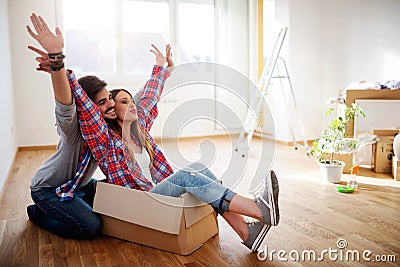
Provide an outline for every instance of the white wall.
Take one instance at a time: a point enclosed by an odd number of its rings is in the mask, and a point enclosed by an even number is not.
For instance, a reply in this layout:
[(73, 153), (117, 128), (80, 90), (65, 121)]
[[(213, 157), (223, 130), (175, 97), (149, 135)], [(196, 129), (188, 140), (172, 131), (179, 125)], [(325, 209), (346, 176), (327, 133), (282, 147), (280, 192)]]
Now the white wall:
[[(305, 129), (307, 139), (313, 139), (318, 136), (325, 125), (324, 112), (326, 108), (326, 102), (329, 97), (337, 96), (349, 84), (359, 80), (378, 81), (389, 79), (400, 80), (398, 69), (400, 69), (400, 29), (399, 25), (400, 1), (392, 0), (339, 0), (331, 1), (309, 0), (276, 0), (277, 19), (289, 26), (288, 47), (288, 62), (300, 115)], [(286, 129), (276, 139), (291, 141), (291, 137)]]
[(38, 46), (35, 40), (26, 32), (26, 25), (30, 24), (29, 16), (33, 12), (43, 16), (46, 20), (50, 27), (54, 28), (55, 24), (55, 1), (47, 1), (9, 0), (9, 25), (11, 42), (12, 63), (14, 94), (15, 100), (16, 121), (18, 128), (18, 146), (27, 146), (52, 145), (57, 144), (58, 138), (55, 130), (54, 103), (51, 82), (49, 75), (44, 73), (38, 73), (35, 69), (36, 67), (35, 54), (26, 48), (30, 45)]
[(14, 114), (14, 101), (12, 79), (10, 47), (9, 26), (8, 18), (9, 17), (7, 0), (0, 0), (0, 59), (0, 71), (1, 75), (0, 84), (0, 98), (2, 102), (0, 106), (1, 121), (0, 136), (0, 146), (1, 150), (0, 157), (0, 191), (1, 193), (10, 169), (17, 149), (15, 121)]

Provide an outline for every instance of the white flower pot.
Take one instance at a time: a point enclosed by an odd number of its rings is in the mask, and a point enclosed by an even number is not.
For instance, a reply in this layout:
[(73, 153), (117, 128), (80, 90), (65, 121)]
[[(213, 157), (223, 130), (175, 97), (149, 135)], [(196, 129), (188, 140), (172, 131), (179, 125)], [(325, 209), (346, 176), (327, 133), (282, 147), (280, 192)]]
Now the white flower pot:
[(323, 180), (329, 183), (337, 183), (340, 181), (345, 165), (346, 164), (342, 161), (333, 160), (334, 164), (328, 164), (323, 162), (319, 162), (320, 167)]

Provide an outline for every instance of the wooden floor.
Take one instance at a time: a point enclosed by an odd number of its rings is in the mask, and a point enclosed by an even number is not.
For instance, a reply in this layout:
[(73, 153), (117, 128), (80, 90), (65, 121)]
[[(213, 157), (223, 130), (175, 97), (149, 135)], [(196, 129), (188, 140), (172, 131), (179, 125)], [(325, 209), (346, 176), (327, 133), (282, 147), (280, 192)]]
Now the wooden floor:
[[(285, 266), (341, 266), (345, 265), (358, 266), (400, 266), (400, 183), (392, 180), (390, 175), (375, 175), (376, 178), (358, 177), (359, 189), (353, 194), (336, 193), (336, 185), (323, 183), (320, 178), (319, 170), (314, 160), (307, 158), (304, 150), (277, 144), (275, 151), (271, 150), (274, 155), (273, 168), (278, 175), (280, 183), (280, 202), (281, 220), (279, 226), (271, 228), (261, 248), (268, 248), (268, 259), (263, 255), (252, 254), (240, 243), (240, 239), (220, 217), (220, 233), (209, 241), (202, 247), (189, 256), (181, 256), (106, 236), (89, 241), (80, 241), (61, 238), (41, 229), (29, 221), (26, 212), (26, 206), (32, 202), (29, 189), (31, 176), (44, 160), (52, 154), (55, 150), (19, 151), (12, 172), (0, 201), (0, 266)], [(231, 152), (229, 141), (225, 138), (214, 138), (214, 144), (218, 147), (216, 159), (213, 165), (217, 174), (223, 172), (221, 160), (226, 160), (226, 154)], [(190, 154), (198, 148), (199, 140), (186, 141), (181, 142), (184, 151)], [(317, 262), (302, 260), (301, 255), (315, 250), (317, 257)], [(244, 194), (248, 192), (248, 181), (244, 180), (234, 189)], [(346, 261), (346, 256), (357, 250), (360, 254), (360, 261)], [(370, 263), (362, 259), (362, 253), (366, 250), (371, 250)], [(322, 251), (331, 249), (339, 252), (331, 252), (331, 260), (328, 253), (323, 254), (323, 261), (319, 261)], [(340, 250), (337, 243), (339, 239), (345, 239), (347, 246)], [(281, 255), (287, 262), (280, 260), (277, 253), (269, 254), (274, 250), (287, 252)], [(251, 145), (260, 148), (262, 141), (256, 139)], [(250, 152), (253, 161), (257, 161), (257, 153)], [(377, 262), (377, 256), (392, 262)], [(372, 171), (363, 169), (362, 175), (370, 175)], [(295, 262), (296, 250), (300, 255), (299, 260)], [(397, 257), (394, 262), (390, 255)], [(336, 255), (339, 259), (333, 260)]]

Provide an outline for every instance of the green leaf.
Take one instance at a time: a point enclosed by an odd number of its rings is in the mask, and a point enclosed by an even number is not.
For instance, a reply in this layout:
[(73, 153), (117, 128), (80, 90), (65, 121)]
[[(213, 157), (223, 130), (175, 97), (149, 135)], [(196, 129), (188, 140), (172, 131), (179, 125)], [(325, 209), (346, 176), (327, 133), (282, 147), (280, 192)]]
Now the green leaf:
[[(312, 149), (307, 152), (307, 156), (313, 156), (319, 161), (324, 161), (326, 156), (331, 159), (335, 150), (340, 150), (345, 146), (343, 140), (347, 135), (345, 132), (346, 128), (350, 121), (354, 120), (354, 118), (359, 116), (366, 117), (364, 112), (361, 107), (354, 103), (350, 107), (346, 106), (344, 110), (344, 116), (338, 116), (330, 121), (327, 126), (322, 132), (319, 138), (318, 138), (313, 142)], [(334, 108), (330, 107), (325, 112), (326, 116), (333, 114)], [(357, 140), (353, 143), (348, 144), (349, 147), (356, 148), (358, 143)]]

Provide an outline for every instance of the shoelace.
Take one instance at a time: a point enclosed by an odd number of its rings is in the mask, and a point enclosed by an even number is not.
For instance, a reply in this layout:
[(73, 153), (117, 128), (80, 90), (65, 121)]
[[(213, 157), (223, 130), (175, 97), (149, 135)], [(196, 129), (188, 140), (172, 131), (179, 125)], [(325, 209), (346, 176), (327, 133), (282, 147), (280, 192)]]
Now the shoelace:
[(248, 226), (248, 227), (252, 227), (259, 222), (258, 220), (251, 218), (245, 218), (244, 221)]

